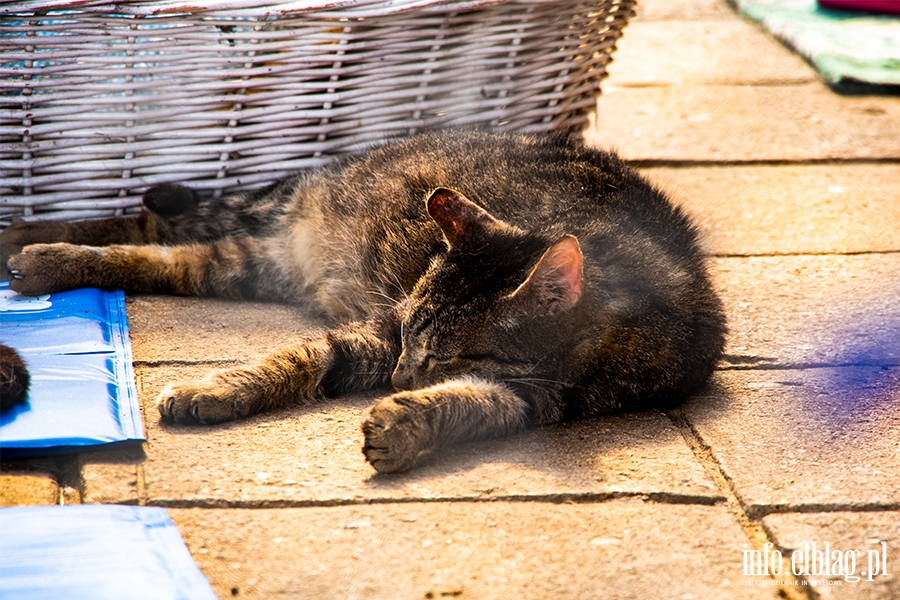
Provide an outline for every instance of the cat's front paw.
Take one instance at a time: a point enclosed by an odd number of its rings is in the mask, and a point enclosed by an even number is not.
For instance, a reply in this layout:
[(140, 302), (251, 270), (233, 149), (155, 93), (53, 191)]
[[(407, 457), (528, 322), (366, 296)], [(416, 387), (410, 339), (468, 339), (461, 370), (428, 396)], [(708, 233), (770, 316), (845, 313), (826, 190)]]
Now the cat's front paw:
[(10, 287), (15, 291), (26, 296), (36, 296), (70, 289), (81, 285), (79, 273), (83, 272), (85, 263), (91, 259), (85, 254), (90, 252), (85, 247), (64, 243), (38, 244), (26, 246), (21, 253), (11, 256), (7, 263), (11, 279)]
[(62, 241), (66, 223), (55, 221), (27, 221), (14, 219), (11, 225), (0, 233), (0, 279), (11, 279), (7, 266), (9, 258), (20, 253), (25, 246), (36, 243)]
[(427, 420), (420, 404), (414, 400), (414, 392), (404, 392), (381, 400), (372, 408), (362, 426), (365, 439), (363, 451), (368, 462), (380, 473), (390, 473), (406, 471), (413, 467), (420, 455), (432, 448)]
[(212, 424), (244, 418), (254, 413), (253, 404), (247, 396), (239, 387), (214, 382), (207, 382), (176, 384), (167, 386), (161, 394), (158, 401), (158, 407), (162, 420), (169, 423), (192, 424)]

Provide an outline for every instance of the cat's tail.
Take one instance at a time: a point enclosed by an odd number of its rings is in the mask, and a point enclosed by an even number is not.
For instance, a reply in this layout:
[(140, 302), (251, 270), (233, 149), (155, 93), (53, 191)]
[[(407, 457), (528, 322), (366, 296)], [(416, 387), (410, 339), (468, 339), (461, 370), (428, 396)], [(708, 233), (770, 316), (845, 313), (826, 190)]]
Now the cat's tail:
[(184, 215), (196, 211), (197, 205), (200, 199), (198, 195), (191, 189), (182, 185), (171, 183), (164, 183), (148, 188), (143, 197), (143, 203), (145, 207), (159, 216), (168, 219)]
[(264, 188), (223, 195), (203, 195), (185, 186), (172, 183), (164, 183), (149, 188), (142, 197), (145, 210), (151, 212), (169, 227), (176, 242), (206, 242), (223, 238), (264, 237), (270, 235), (291, 199), (296, 177), (274, 183)]
[(25, 401), (30, 383), (30, 376), (26, 365), (21, 357), (13, 348), (0, 344), (0, 411), (5, 411)]
[(209, 203), (193, 190), (183, 185), (171, 183), (163, 183), (150, 188), (144, 193), (142, 201), (145, 211), (149, 212), (164, 224), (166, 231), (165, 242), (205, 242), (226, 237), (230, 234), (217, 220), (206, 218), (211, 209), (203, 205)]

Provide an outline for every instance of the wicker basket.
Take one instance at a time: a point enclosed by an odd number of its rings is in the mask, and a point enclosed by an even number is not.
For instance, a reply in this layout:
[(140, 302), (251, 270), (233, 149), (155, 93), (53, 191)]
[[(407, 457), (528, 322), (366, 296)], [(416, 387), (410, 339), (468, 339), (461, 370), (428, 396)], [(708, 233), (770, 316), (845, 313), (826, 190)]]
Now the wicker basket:
[(259, 0), (182, 0), (102, 2), (98, 0), (31, 0), (0, 4), (0, 227), (15, 217), (69, 219), (105, 216), (135, 210), (146, 187), (162, 182), (177, 181), (218, 194), (237, 188), (263, 185), (300, 168), (315, 166), (343, 153), (361, 151), (388, 138), (431, 127), (461, 125), (534, 132), (583, 130), (616, 42), (633, 11), (634, 0), (311, 0), (276, 3)]

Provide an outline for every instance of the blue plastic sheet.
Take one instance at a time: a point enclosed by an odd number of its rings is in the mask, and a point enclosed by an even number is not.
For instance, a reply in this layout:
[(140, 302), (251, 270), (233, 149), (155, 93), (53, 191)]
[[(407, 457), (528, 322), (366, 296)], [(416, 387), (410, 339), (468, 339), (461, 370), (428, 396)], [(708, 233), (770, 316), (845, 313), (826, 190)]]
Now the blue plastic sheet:
[(152, 600), (183, 599), (212, 600), (216, 598), (208, 582), (194, 562), (178, 531), (163, 508), (101, 505), (77, 505), (1, 508), (0, 516), (0, 598), (23, 600), (86, 598), (97, 600), (145, 599)]
[(123, 293), (86, 288), (33, 298), (20, 296), (9, 289), (8, 282), (0, 282), (0, 341), (16, 349), (24, 359), (31, 374), (31, 385), (27, 402), (0, 414), (0, 453), (6, 457), (82, 451), (96, 445), (143, 442), (144, 438), (136, 390)]

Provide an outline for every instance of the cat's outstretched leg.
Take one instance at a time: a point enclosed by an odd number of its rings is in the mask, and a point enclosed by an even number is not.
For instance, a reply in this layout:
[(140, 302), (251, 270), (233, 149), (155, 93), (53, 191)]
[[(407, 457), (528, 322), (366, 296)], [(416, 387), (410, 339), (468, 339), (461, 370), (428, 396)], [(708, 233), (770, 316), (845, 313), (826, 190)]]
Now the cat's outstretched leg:
[[(7, 261), (29, 245), (59, 243), (92, 246), (202, 243), (226, 237), (251, 237), (248, 222), (260, 231), (269, 225), (269, 218), (277, 212), (277, 206), (267, 213), (258, 207), (257, 211), (263, 213), (248, 217), (246, 207), (248, 200), (258, 200), (261, 205), (266, 190), (203, 200), (193, 191), (178, 184), (160, 184), (149, 189), (143, 196), (144, 210), (137, 215), (94, 220), (74, 221), (39, 220), (33, 221), (17, 220), (0, 233), (0, 278), (9, 279), (11, 274), (7, 269)], [(270, 206), (281, 198), (276, 196), (265, 206)]]
[(461, 441), (505, 436), (526, 426), (528, 419), (528, 407), (525, 401), (504, 385), (477, 378), (463, 378), (449, 381), (423, 389), (399, 392), (378, 402), (371, 410), (362, 427), (365, 438), (364, 453), (369, 463), (379, 472), (398, 472), (410, 469), (421, 455), (438, 447)]
[(12, 276), (11, 289), (26, 295), (39, 295), (80, 287), (97, 287), (107, 289), (124, 289), (130, 292), (161, 293), (197, 296), (213, 296), (236, 299), (257, 299), (295, 303), (299, 300), (296, 280), (282, 273), (264, 240), (252, 238), (216, 240), (208, 243), (173, 246), (141, 245), (83, 246), (65, 243), (28, 245), (21, 253), (10, 257), (8, 264)]
[(399, 318), (394, 313), (385, 318), (345, 326), (294, 348), (278, 351), (252, 366), (216, 372), (204, 381), (171, 385), (164, 390), (159, 399), (158, 409), (164, 421), (191, 424), (208, 424), (244, 418), (262, 411), (302, 404), (321, 396), (336, 396), (347, 392), (374, 388), (388, 383), (401, 349)]
[(136, 217), (118, 217), (107, 219), (70, 222), (48, 220), (34, 221), (17, 220), (0, 233), (0, 278), (8, 279), (7, 262), (10, 257), (20, 253), (24, 247), (33, 244), (62, 242), (79, 245), (86, 244), (97, 246), (116, 244), (139, 244), (166, 242), (168, 226), (154, 215), (146, 212)]

